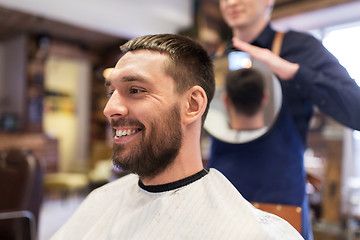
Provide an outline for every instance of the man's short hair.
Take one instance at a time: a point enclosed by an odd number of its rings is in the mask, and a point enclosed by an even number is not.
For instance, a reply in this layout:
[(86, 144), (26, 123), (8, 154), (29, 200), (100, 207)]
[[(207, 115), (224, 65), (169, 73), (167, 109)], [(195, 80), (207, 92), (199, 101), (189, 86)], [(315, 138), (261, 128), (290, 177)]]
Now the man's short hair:
[(204, 121), (208, 111), (210, 103), (213, 97), (215, 89), (215, 84), (212, 60), (202, 46), (198, 43), (186, 36), (171, 34), (158, 34), (154, 35), (149, 35), (143, 36), (130, 40), (120, 47), (123, 54), (132, 51), (143, 49), (155, 51), (168, 54), (170, 60), (165, 67), (165, 72), (174, 79), (178, 93), (183, 93), (193, 86), (197, 85), (201, 87), (205, 90), (207, 96), (208, 102), (206, 109), (202, 117), (202, 121)]
[(225, 89), (229, 99), (233, 105), (236, 111), (247, 116), (252, 116), (260, 110), (262, 105), (262, 101), (264, 96), (265, 87), (264, 78), (262, 74), (257, 70), (253, 68), (245, 68), (234, 71), (228, 72), (226, 76)]

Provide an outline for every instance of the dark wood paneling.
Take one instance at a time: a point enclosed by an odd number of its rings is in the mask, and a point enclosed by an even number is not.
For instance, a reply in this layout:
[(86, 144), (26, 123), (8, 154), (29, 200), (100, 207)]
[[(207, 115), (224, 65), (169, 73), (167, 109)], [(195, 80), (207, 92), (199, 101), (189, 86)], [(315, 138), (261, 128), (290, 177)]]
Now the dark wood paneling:
[(98, 32), (84, 28), (79, 27), (47, 19), (37, 16), (21, 12), (0, 7), (0, 40), (6, 39), (21, 33), (26, 33), (36, 35), (43, 35), (80, 44), (85, 47), (96, 50), (116, 45), (124, 41), (124, 39), (108, 34)]

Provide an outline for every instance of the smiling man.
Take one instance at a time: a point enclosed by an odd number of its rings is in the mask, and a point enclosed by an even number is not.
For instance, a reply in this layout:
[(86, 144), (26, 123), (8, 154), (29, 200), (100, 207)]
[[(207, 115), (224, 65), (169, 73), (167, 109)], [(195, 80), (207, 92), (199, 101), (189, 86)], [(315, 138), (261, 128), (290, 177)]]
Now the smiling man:
[(109, 97), (104, 112), (113, 130), (113, 158), (114, 164), (132, 173), (93, 191), (66, 224), (51, 239), (157, 239), (217, 239), (259, 239), (302, 239), (299, 233), (289, 224), (280, 218), (256, 209), (246, 201), (224, 176), (215, 169), (203, 169), (200, 147), (201, 130), (215, 87), (212, 63), (206, 52), (199, 44), (184, 36), (168, 34), (143, 36), (132, 40), (121, 47), (123, 54), (106, 82)]

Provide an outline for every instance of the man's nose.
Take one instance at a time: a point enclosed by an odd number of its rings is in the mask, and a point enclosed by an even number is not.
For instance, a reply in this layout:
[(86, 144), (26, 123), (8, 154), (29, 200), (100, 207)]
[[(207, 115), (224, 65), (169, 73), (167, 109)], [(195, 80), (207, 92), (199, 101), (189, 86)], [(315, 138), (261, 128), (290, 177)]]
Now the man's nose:
[(103, 112), (106, 117), (110, 120), (110, 119), (125, 116), (128, 114), (128, 109), (126, 105), (126, 101), (124, 99), (118, 92), (119, 91), (114, 91), (106, 104), (106, 105)]

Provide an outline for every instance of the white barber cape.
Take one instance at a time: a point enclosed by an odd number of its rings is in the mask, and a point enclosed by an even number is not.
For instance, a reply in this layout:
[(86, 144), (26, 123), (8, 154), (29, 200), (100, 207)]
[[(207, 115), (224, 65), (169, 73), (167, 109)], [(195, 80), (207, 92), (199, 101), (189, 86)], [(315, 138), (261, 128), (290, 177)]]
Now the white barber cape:
[(191, 240), (230, 240), (234, 239), (253, 240), (268, 240), (273, 239), (284, 240), (303, 239), (299, 233), (288, 223), (277, 216), (260, 211), (247, 202), (236, 189), (221, 173), (214, 169), (208, 171), (204, 170), (192, 176), (174, 183), (157, 186), (144, 186), (137, 175), (131, 174), (103, 186), (93, 191), (82, 203), (74, 214), (59, 230), (51, 239), (56, 240), (78, 240), (82, 239), (91, 240), (118, 239), (125, 240), (182, 240), (186, 239)]

